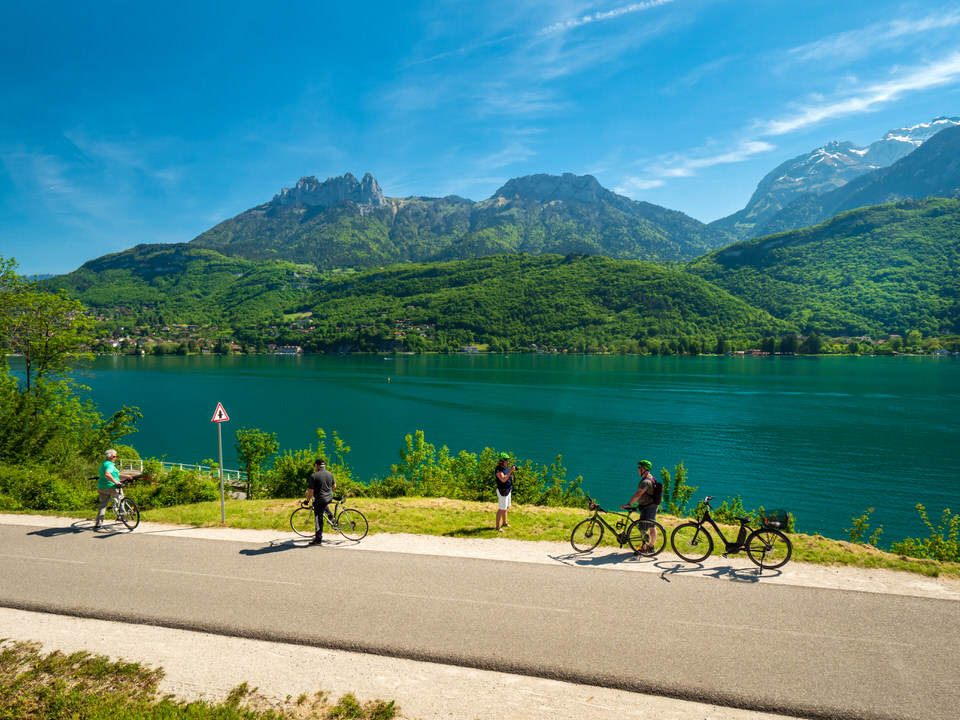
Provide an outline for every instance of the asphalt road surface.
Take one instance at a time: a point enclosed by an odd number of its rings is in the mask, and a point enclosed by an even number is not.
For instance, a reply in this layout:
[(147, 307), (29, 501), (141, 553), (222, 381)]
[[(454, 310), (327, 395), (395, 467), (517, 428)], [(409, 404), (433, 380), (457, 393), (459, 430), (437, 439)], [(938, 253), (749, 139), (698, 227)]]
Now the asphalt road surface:
[(334, 547), (308, 548), (303, 542), (242, 543), (142, 533), (93, 533), (77, 524), (53, 527), (0, 524), (0, 606), (365, 652), (571, 681), (730, 706), (814, 718), (956, 718), (960, 712), (960, 603), (950, 600), (749, 582), (716, 582), (684, 573), (602, 572), (594, 568), (362, 550), (362, 543), (349, 553)]

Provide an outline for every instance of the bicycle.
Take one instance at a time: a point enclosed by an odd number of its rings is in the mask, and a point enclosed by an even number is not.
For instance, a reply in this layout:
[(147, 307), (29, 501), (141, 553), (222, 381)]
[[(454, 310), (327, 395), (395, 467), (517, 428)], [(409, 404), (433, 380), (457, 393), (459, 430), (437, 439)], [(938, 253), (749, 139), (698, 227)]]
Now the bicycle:
[(760, 526), (756, 528), (750, 527), (750, 518), (744, 517), (736, 518), (740, 524), (737, 540), (730, 542), (710, 514), (712, 495), (704, 499), (704, 510), (699, 520), (682, 523), (673, 530), (671, 537), (671, 545), (675, 554), (685, 561), (697, 563), (705, 559), (714, 551), (714, 539), (705, 524), (710, 523), (723, 541), (725, 549), (724, 557), (745, 550), (753, 563), (764, 569), (776, 569), (787, 563), (792, 555), (792, 542), (778, 527), (786, 528), (788, 520), (785, 512), (761, 519)]
[[(339, 533), (349, 540), (359, 541), (365, 537), (368, 531), (368, 520), (358, 509), (343, 507), (345, 496), (334, 496), (333, 521), (328, 516), (324, 516), (332, 530)], [(299, 536), (314, 538), (316, 531), (314, 510), (311, 503), (301, 502), (299, 507), (294, 510), (290, 518), (290, 524), (293, 531)]]
[[(147, 478), (146, 473), (141, 475), (133, 476), (124, 480), (117, 486), (118, 492), (116, 496), (111, 497), (111, 508), (115, 515), (116, 519), (132, 531), (139, 525), (140, 519), (140, 511), (135, 501), (125, 496), (124, 491), (126, 484), (133, 481)], [(90, 480), (98, 480), (98, 477), (94, 477)]]
[[(636, 506), (626, 507), (627, 513), (610, 512), (618, 517), (614, 528), (603, 515), (608, 512), (588, 496), (588, 509), (594, 512), (593, 516), (582, 521), (575, 526), (571, 534), (571, 544), (576, 552), (584, 553), (593, 550), (601, 541), (605, 528), (614, 534), (622, 549), (624, 544), (629, 544), (635, 554), (651, 557), (655, 556), (663, 550), (666, 540), (666, 533), (662, 525), (655, 521), (638, 519), (634, 520), (630, 517), (631, 513), (639, 511)], [(655, 544), (651, 545), (650, 538), (652, 529), (657, 531)]]

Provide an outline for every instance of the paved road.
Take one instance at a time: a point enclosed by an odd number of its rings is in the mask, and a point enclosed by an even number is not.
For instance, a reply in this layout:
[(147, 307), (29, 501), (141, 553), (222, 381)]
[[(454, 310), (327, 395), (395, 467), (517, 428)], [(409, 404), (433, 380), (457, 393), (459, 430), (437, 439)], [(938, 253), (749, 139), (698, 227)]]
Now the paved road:
[(0, 525), (0, 605), (399, 656), (566, 680), (806, 717), (871, 718), (955, 718), (960, 704), (960, 670), (956, 667), (960, 602), (757, 583), (720, 582), (677, 574), (603, 572), (589, 568), (369, 551), (308, 548), (299, 543), (254, 544), (168, 537), (161, 534), (95, 534), (78, 525), (60, 528)]

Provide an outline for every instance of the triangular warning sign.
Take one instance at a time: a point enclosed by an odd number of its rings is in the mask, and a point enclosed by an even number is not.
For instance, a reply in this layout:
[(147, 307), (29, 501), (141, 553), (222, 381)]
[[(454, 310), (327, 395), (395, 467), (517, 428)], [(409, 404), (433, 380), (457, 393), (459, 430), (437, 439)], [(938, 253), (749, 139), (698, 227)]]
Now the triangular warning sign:
[(218, 402), (216, 409), (211, 422), (221, 422), (228, 421), (229, 417), (223, 407), (221, 403)]

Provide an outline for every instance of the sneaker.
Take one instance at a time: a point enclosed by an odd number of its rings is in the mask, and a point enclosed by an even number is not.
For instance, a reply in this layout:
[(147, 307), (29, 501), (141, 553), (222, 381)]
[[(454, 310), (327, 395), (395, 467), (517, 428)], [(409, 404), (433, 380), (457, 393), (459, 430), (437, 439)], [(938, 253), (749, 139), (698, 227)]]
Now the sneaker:
[(318, 539), (314, 539), (308, 544), (311, 546), (319, 546), (322, 544), (322, 540)]

